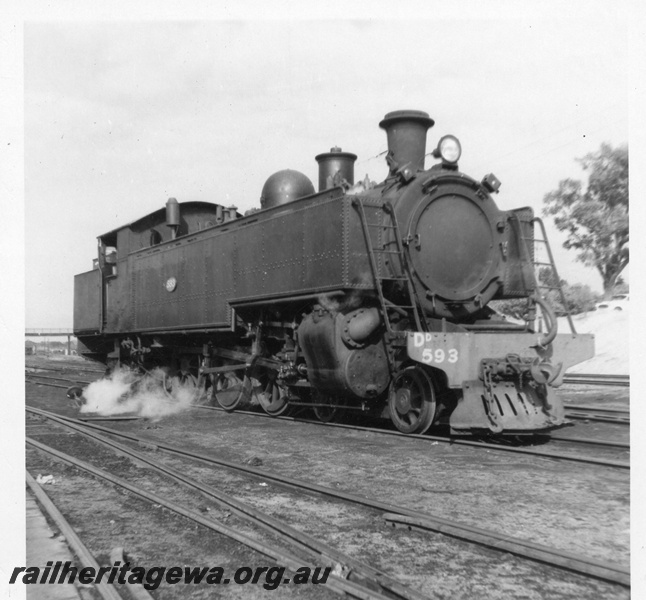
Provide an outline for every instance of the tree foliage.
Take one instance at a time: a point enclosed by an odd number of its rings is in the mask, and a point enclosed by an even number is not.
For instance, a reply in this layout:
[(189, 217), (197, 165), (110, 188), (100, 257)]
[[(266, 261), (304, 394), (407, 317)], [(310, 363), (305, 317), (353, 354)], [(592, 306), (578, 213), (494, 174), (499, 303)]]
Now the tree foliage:
[(600, 300), (599, 295), (594, 293), (589, 286), (581, 283), (570, 284), (562, 280), (562, 288), (565, 302), (563, 302), (559, 293), (555, 290), (551, 290), (547, 295), (547, 300), (554, 310), (557, 316), (562, 316), (568, 313), (572, 315), (594, 310), (596, 303)]
[[(568, 313), (573, 315), (588, 311), (594, 310), (596, 304), (599, 300), (599, 296), (592, 291), (588, 285), (578, 283), (570, 284), (565, 279), (559, 279), (565, 300), (564, 304), (559, 293), (555, 288), (541, 294), (559, 317)], [(492, 308), (501, 313), (519, 319), (523, 319), (528, 307), (528, 302), (524, 299), (499, 300), (491, 303)], [(540, 268), (538, 275), (539, 283), (543, 286), (556, 287), (557, 283), (552, 270), (548, 268)]]
[(564, 248), (578, 250), (577, 259), (589, 266), (596, 267), (602, 278), (605, 297), (612, 295), (618, 277), (629, 262), (628, 185), (628, 149), (625, 145), (614, 149), (605, 142), (598, 151), (577, 160), (589, 174), (587, 188), (584, 192), (581, 181), (569, 179), (560, 181), (558, 189), (550, 192), (544, 196), (544, 216), (553, 216), (557, 229), (568, 233)]
[(594, 310), (596, 303), (600, 300), (599, 296), (592, 291), (588, 285), (578, 283), (570, 284), (564, 279), (557, 280), (552, 269), (548, 267), (544, 267), (539, 270), (538, 279), (540, 284), (552, 288), (556, 288), (559, 284), (563, 292), (564, 302), (561, 297), (561, 295), (557, 289), (550, 289), (544, 295), (548, 302), (559, 316), (569, 313), (573, 315), (592, 310)]

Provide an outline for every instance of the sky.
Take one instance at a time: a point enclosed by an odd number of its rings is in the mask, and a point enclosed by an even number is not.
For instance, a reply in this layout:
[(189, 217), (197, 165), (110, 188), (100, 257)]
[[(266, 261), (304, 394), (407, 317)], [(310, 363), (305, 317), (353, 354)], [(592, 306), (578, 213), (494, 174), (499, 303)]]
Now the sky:
[[(30, 20), (24, 24), (24, 133), (25, 327), (63, 328), (72, 326), (73, 276), (92, 268), (97, 236), (164, 206), (167, 199), (213, 201), (245, 210), (258, 205), (263, 182), (274, 172), (288, 167), (305, 173), (317, 185), (317, 167), (314, 156), (336, 145), (358, 155), (355, 177), (382, 181), (388, 172), (385, 163), (386, 135), (377, 125), (388, 111), (409, 108), (427, 111), (437, 124), (428, 133), (427, 152), (444, 133), (457, 135), (463, 146), (462, 170), (479, 180), (491, 171), (503, 182), (497, 201), (503, 210), (530, 204), (540, 214), (543, 196), (566, 177), (584, 177), (575, 159), (598, 149), (603, 141), (615, 146), (629, 142), (627, 15), (621, 4), (597, 3), (595, 11), (537, 10), (464, 16), (449, 13), (421, 18), (256, 19), (133, 21)], [(596, 272), (576, 261), (574, 252), (560, 250), (564, 237), (549, 228), (561, 277), (572, 283), (582, 282), (601, 292), (601, 280)]]

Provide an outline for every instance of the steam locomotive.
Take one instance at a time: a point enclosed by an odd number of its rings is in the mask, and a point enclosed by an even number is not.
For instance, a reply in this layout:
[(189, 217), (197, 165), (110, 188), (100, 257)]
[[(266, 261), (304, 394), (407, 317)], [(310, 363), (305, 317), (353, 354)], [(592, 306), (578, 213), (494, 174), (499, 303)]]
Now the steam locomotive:
[[(175, 381), (194, 386), (196, 395), (230, 410), (255, 404), (271, 415), (280, 415), (297, 406), (310, 406), (320, 420), (327, 421), (350, 409), (388, 417), (401, 432), (423, 433), (434, 423), (448, 424), (452, 432), (528, 433), (564, 425), (563, 407), (554, 392), (567, 368), (594, 355), (592, 335), (557, 334), (557, 320), (536, 277), (535, 244), (546, 242), (543, 225), (529, 207), (502, 212), (491, 197), (501, 185), (492, 173), (477, 181), (458, 170), (461, 147), (456, 136), (443, 136), (432, 153), (437, 162), (425, 170), (427, 130), (435, 123), (425, 111), (403, 110), (388, 113), (379, 125), (386, 131), (388, 173), (383, 183), (354, 182), (355, 155), (336, 147), (315, 157), (319, 167), (319, 192), (302, 173), (287, 169), (270, 176), (262, 189), (260, 209), (243, 216), (235, 208), (207, 202), (168, 200), (165, 207), (98, 237), (98, 255), (90, 271), (75, 276), (74, 327), (81, 354), (110, 366), (124, 365), (143, 370), (159, 367)], [(526, 299), (526, 322), (511, 323), (488, 305), (496, 299)]]

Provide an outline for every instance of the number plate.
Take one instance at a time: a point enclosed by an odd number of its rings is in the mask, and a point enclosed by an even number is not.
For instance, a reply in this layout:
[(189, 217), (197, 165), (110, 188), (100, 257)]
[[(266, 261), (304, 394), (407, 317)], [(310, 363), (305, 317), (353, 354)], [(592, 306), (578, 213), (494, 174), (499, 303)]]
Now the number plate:
[(568, 367), (593, 356), (593, 336), (586, 334), (559, 334), (548, 349), (539, 349), (536, 345), (537, 334), (520, 332), (499, 333), (485, 332), (480, 333), (466, 332), (409, 332), (407, 338), (407, 353), (410, 359), (432, 368), (440, 369), (446, 374), (449, 387), (460, 387), (463, 381), (479, 379), (480, 365), (482, 359), (503, 358), (509, 354), (516, 354), (524, 359), (531, 360), (535, 358), (548, 359), (554, 364), (563, 363), (563, 373)]
[(458, 362), (459, 358), (459, 351), (455, 348), (449, 348), (445, 350), (444, 348), (434, 348), (424, 347), (422, 351), (422, 362), (429, 364), (437, 364), (439, 365), (445, 362), (452, 363)]
[(427, 364), (441, 365), (445, 363), (456, 364), (460, 359), (460, 350), (454, 345), (452, 346), (445, 336), (429, 333), (416, 332), (410, 334), (408, 346), (410, 350), (412, 340), (412, 345), (415, 351), (415, 358)]
[(442, 370), (447, 374), (450, 387), (457, 387), (464, 380), (471, 376), (473, 370), (470, 360), (471, 349), (470, 344), (472, 335), (465, 333), (436, 333), (412, 332), (408, 334), (407, 346), (408, 356), (418, 362)]

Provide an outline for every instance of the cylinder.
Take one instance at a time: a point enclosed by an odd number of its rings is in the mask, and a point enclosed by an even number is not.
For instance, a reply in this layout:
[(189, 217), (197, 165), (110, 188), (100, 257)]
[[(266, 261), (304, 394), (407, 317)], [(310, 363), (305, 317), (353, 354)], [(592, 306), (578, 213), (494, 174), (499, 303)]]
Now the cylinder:
[(426, 112), (414, 110), (401, 110), (387, 113), (379, 125), (382, 129), (386, 130), (389, 154), (392, 158), (390, 169), (391, 174), (400, 169), (407, 166), (414, 172), (424, 169), (424, 159), (426, 152), (426, 144), (427, 130), (435, 124)]
[(170, 197), (166, 204), (166, 224), (171, 227), (178, 227), (180, 224), (180, 209), (178, 201), (174, 198)]
[(343, 152), (340, 147), (332, 147), (329, 152), (317, 155), (315, 159), (319, 165), (319, 192), (336, 186), (345, 180), (350, 185), (354, 185), (354, 163), (357, 159), (357, 155), (347, 152)]

